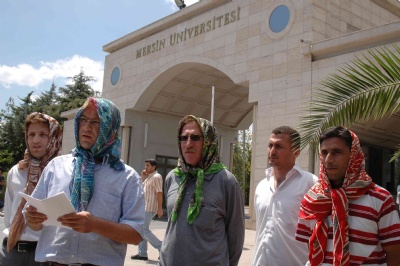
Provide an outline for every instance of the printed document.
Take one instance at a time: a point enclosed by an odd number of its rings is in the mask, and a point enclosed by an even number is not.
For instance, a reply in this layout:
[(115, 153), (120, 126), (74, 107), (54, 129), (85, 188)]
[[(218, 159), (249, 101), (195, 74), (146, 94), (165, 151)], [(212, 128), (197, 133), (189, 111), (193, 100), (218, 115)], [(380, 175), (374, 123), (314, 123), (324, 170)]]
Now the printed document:
[(38, 212), (42, 213), (46, 215), (48, 219), (42, 225), (51, 226), (59, 226), (70, 229), (69, 227), (63, 226), (57, 220), (59, 217), (65, 215), (65, 214), (76, 213), (76, 211), (68, 198), (63, 191), (48, 198), (41, 200), (32, 197), (22, 192), (19, 192), (22, 197), (25, 198), (28, 204), (36, 208)]

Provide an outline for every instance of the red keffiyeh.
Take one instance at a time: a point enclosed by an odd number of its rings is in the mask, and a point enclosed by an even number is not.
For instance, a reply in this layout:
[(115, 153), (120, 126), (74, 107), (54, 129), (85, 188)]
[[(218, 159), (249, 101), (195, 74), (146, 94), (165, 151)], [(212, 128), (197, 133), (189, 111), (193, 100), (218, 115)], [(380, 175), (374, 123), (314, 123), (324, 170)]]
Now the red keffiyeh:
[(320, 157), (320, 169), (319, 182), (314, 185), (303, 198), (300, 209), (299, 218), (309, 220), (316, 220), (315, 227), (309, 241), (310, 247), (309, 259), (312, 266), (320, 265), (324, 260), (328, 234), (328, 226), (325, 222), (325, 218), (332, 214), (333, 234), (333, 265), (337, 266), (350, 265), (349, 242), (349, 227), (347, 222), (348, 212), (348, 200), (357, 199), (366, 193), (374, 184), (371, 178), (365, 171), (365, 159), (358, 138), (354, 133), (350, 131), (352, 138), (352, 145), (350, 157), (343, 185), (340, 189), (332, 189), (325, 168)]

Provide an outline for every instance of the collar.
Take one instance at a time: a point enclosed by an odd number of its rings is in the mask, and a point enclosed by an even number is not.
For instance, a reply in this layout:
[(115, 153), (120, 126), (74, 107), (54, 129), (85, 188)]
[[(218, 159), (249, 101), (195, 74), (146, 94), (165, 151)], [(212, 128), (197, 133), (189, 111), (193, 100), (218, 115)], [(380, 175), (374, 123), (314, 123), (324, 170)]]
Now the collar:
[(146, 180), (152, 177), (156, 174), (158, 173), (156, 169), (155, 171), (148, 175), (147, 179)]
[[(205, 175), (207, 174), (204, 175), (204, 180), (210, 181), (214, 176), (220, 172), (219, 170), (219, 172), (212, 174)], [(221, 172), (223, 170), (222, 168)]]
[[(286, 180), (294, 176), (302, 171), (299, 165), (295, 163), (295, 164), (291, 170), (286, 174), (286, 176), (285, 180)], [(273, 167), (270, 167), (265, 170), (265, 174), (267, 179), (270, 180), (270, 178), (274, 176), (274, 174)]]

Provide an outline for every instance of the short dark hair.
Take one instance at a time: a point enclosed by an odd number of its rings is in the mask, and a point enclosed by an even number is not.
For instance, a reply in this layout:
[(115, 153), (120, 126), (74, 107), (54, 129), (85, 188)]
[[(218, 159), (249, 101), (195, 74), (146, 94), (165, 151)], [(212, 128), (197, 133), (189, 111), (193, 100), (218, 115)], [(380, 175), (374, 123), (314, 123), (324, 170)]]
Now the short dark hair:
[(336, 127), (331, 127), (327, 129), (320, 135), (319, 140), (320, 145), (324, 140), (335, 137), (340, 138), (344, 140), (346, 144), (349, 148), (351, 151), (352, 143), (352, 137), (350, 132), (347, 128), (340, 126), (334, 126)]
[(150, 163), (151, 166), (155, 166), (155, 169), (157, 169), (157, 163), (155, 159), (148, 159), (144, 161)]
[(293, 149), (295, 150), (300, 149), (300, 134), (294, 129), (288, 126), (281, 126), (272, 130), (272, 134), (276, 134), (274, 135), (281, 134), (285, 134), (290, 136), (291, 144)]

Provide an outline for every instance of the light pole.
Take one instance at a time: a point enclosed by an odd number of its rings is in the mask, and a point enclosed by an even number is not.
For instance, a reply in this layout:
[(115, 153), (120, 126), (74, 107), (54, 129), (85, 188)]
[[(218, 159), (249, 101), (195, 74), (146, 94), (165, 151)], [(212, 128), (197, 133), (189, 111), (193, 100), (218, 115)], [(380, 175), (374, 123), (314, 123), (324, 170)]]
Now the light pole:
[(213, 125), (214, 111), (214, 103), (215, 87), (213, 83), (212, 88), (212, 92), (211, 107), (211, 125)]

